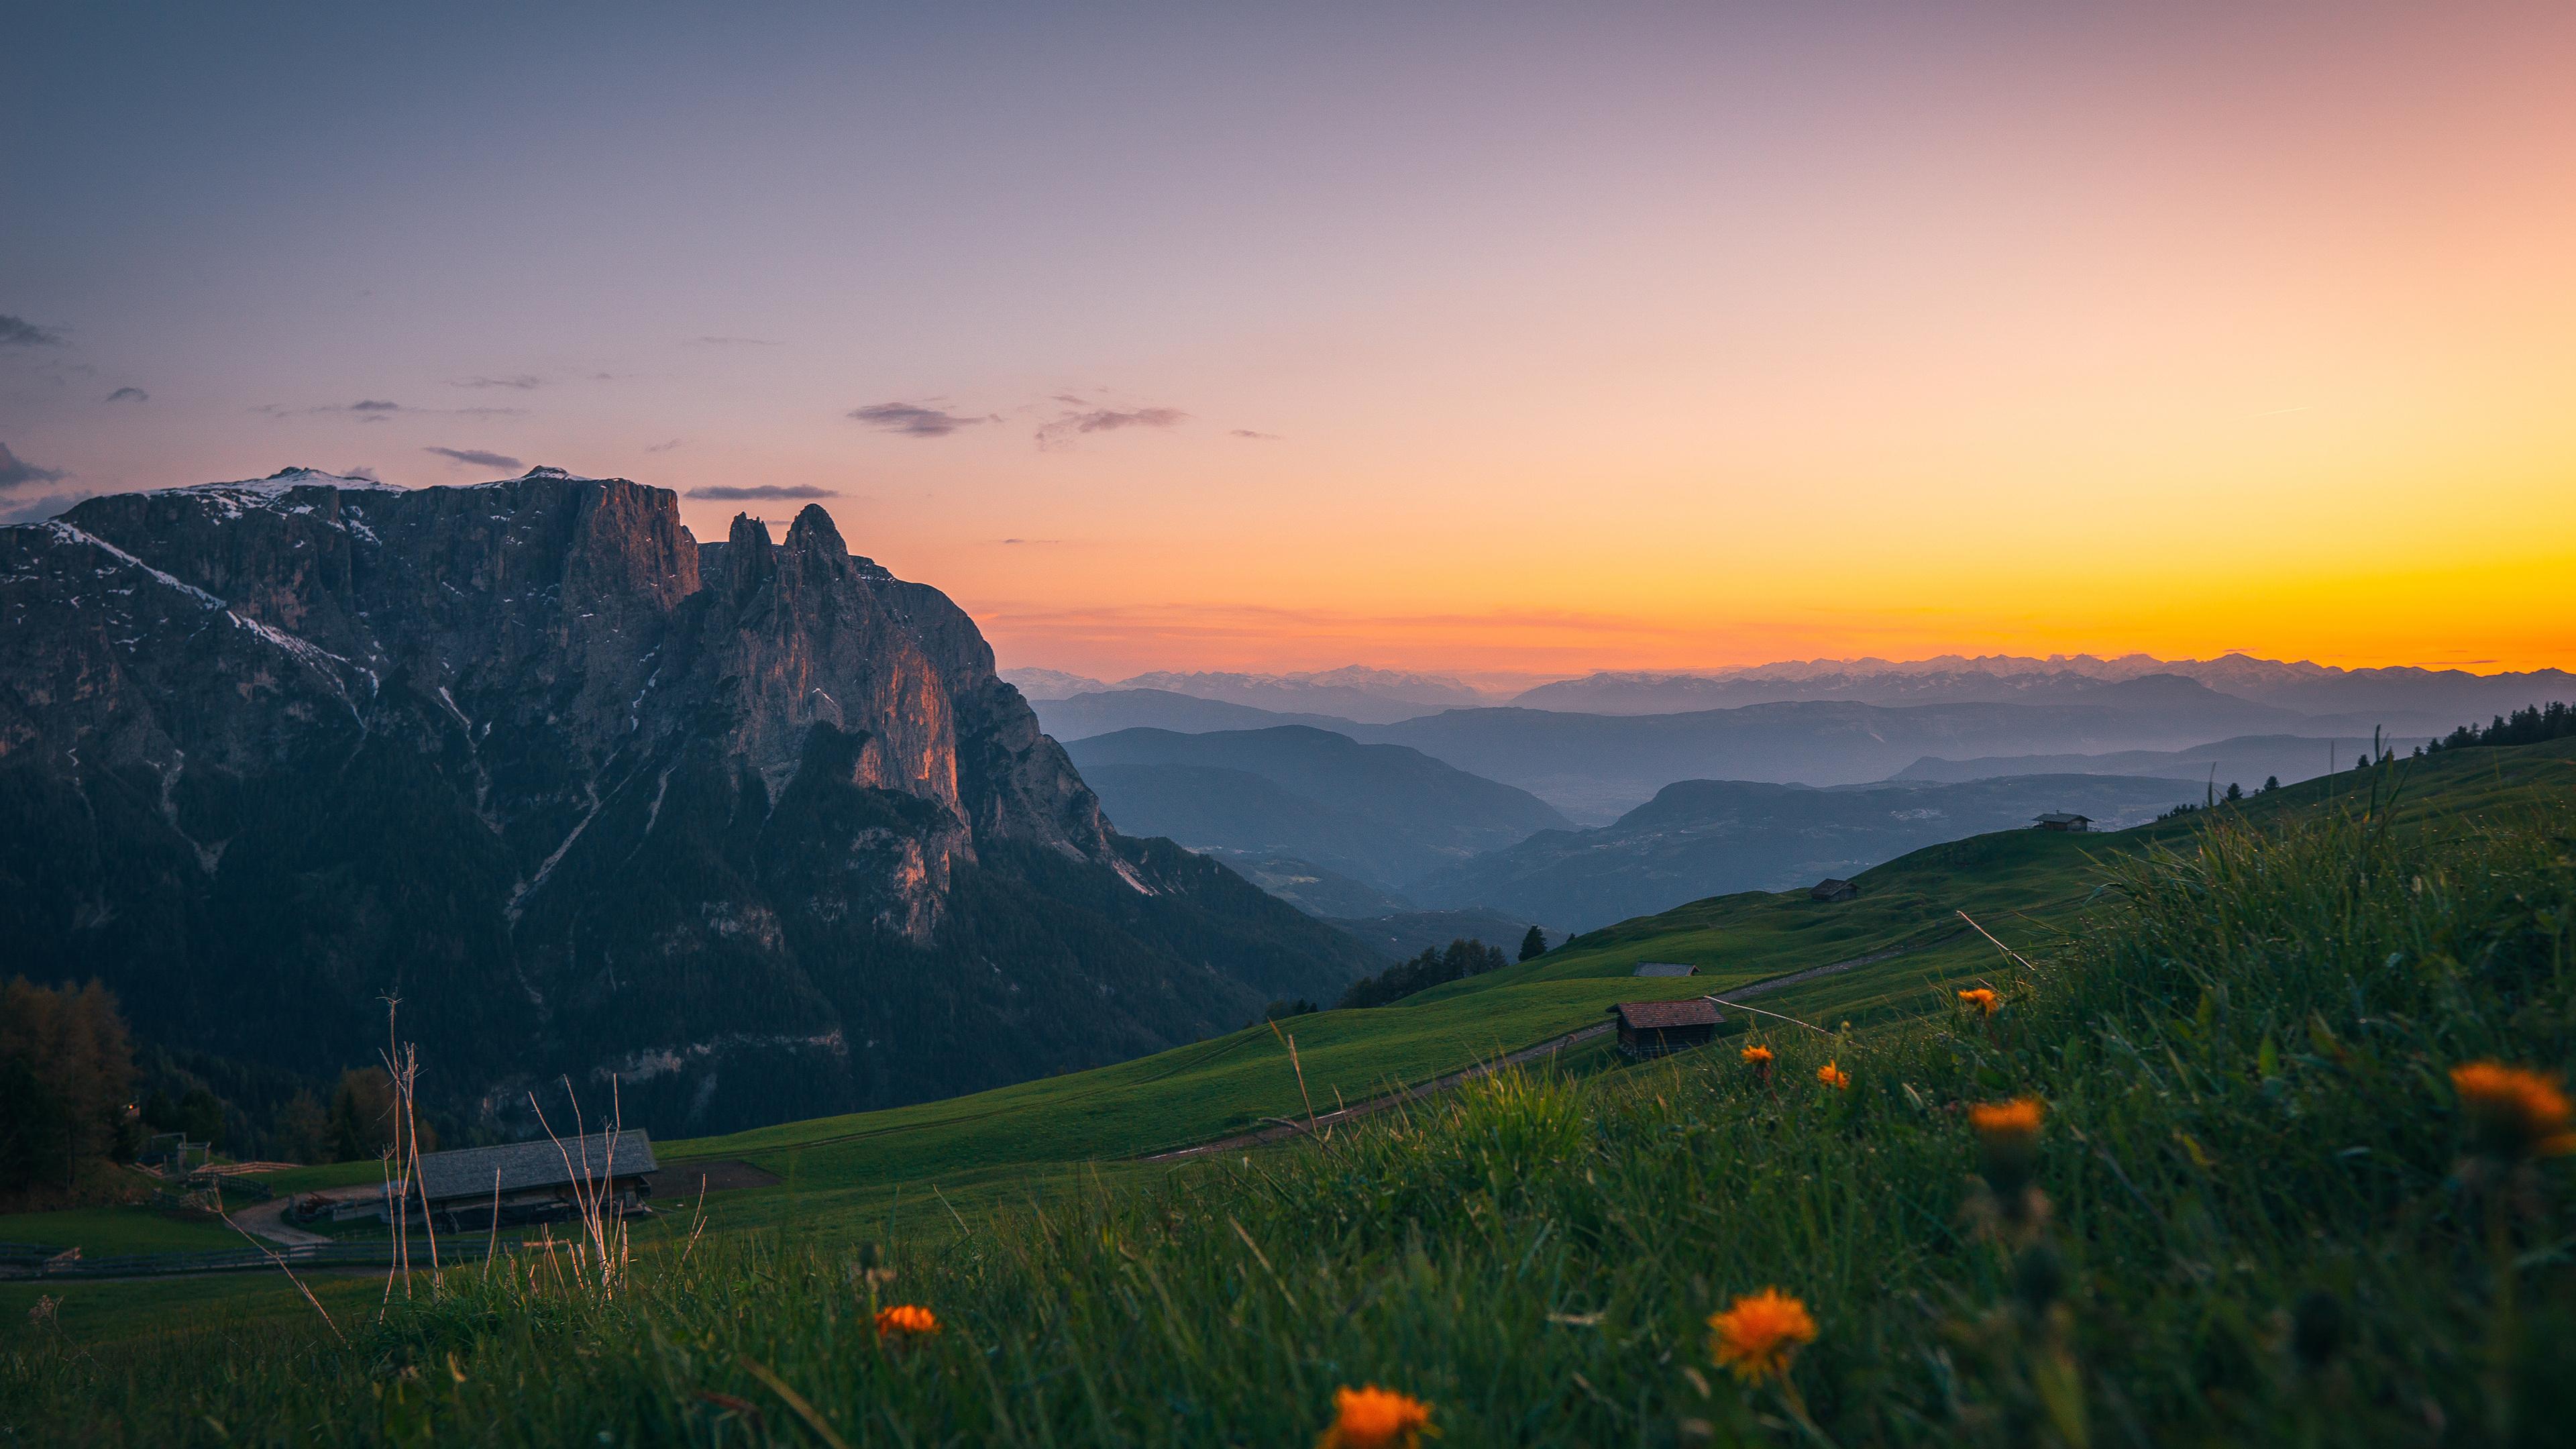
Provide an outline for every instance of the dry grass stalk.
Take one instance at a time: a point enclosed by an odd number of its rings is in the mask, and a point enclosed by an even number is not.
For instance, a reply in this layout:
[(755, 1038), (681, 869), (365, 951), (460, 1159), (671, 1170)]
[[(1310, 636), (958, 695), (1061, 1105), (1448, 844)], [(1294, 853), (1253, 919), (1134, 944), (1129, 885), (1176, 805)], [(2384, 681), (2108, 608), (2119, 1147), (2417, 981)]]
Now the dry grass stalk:
[(348, 1342), (331, 1317), (306, 1285), (295, 1275), (284, 1259), (266, 1244), (235, 1222), (222, 1208), (219, 1186), (215, 1191), (215, 1211), (224, 1223), (251, 1243), (280, 1268), (308, 1303), (314, 1307), (334, 1336), (344, 1345)]
[(1328, 1135), (1318, 1130), (1313, 1104), (1302, 1073), (1302, 1065), (1293, 1037), (1285, 1033), (1278, 1025), (1275, 1018), (1267, 1022), (1275, 1037), (1279, 1038), (1287, 1049), (1307, 1112), (1306, 1129), (1310, 1137), (1321, 1140)]
[(582, 1235), (574, 1244), (575, 1280), (585, 1292), (595, 1292), (602, 1303), (614, 1297), (623, 1286), (632, 1259), (621, 1201), (612, 1204), (615, 1182), (614, 1156), (622, 1128), (622, 1102), (612, 1076), (612, 1119), (604, 1127), (605, 1143), (601, 1167), (594, 1172), (577, 1096), (567, 1076), (563, 1081), (575, 1115), (576, 1141), (584, 1142), (585, 1152), (577, 1166), (531, 1092), (531, 1106), (561, 1155), (575, 1199), (575, 1217)]

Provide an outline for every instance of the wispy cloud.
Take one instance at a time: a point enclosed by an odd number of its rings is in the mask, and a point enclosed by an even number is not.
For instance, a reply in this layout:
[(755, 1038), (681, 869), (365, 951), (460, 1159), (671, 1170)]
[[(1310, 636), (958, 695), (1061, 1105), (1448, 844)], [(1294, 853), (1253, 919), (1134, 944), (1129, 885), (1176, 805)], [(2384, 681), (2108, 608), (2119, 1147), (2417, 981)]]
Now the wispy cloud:
[(471, 378), (450, 380), (448, 385), (453, 387), (478, 390), (503, 389), (522, 391), (532, 390), (543, 386), (545, 380), (537, 375), (521, 374), (507, 377), (493, 377), (479, 376)]
[(513, 407), (473, 407), (442, 409), (405, 405), (389, 399), (363, 399), (350, 403), (334, 403), (295, 407), (279, 404), (264, 404), (249, 409), (254, 413), (274, 419), (309, 416), (338, 415), (353, 417), (362, 422), (381, 422), (397, 415), (433, 415), (453, 417), (516, 417), (526, 415), (526, 409)]
[(1065, 540), (1048, 538), (1025, 538), (1011, 537), (997, 540), (1000, 545), (1022, 546), (1061, 545)]
[(662, 453), (674, 450), (682, 446), (683, 440), (675, 438), (665, 442), (646, 445), (644, 451), (651, 453)]
[(368, 481), (382, 483), (383, 479), (375, 469), (369, 466), (355, 465), (340, 470), (341, 476), (362, 479)]
[(432, 446), (422, 450), (449, 459), (456, 463), (480, 468), (519, 469), (524, 465), (517, 458), (489, 451), (469, 449), (458, 449)]
[(914, 403), (888, 402), (851, 409), (845, 416), (881, 430), (919, 437), (947, 436), (964, 428), (999, 420), (991, 415), (975, 416), (955, 414), (939, 407)]
[(779, 340), (753, 337), (717, 335), (701, 335), (681, 340), (683, 346), (728, 348), (735, 347), (772, 347), (785, 345)]
[(42, 468), (18, 458), (5, 444), (0, 444), (0, 493), (34, 484), (55, 482), (66, 476), (64, 470)]
[(1171, 407), (1148, 407), (1129, 410), (1098, 408), (1069, 411), (1039, 427), (1035, 438), (1042, 449), (1064, 448), (1080, 435), (1136, 428), (1168, 429), (1188, 420), (1189, 414)]
[(1244, 428), (1236, 428), (1229, 431), (1231, 436), (1248, 440), (1275, 441), (1281, 440), (1280, 435)]
[(60, 346), (64, 340), (59, 331), (40, 326), (15, 315), (0, 314), (0, 346)]
[(689, 498), (714, 501), (804, 500), (841, 497), (836, 491), (809, 485), (754, 485), (750, 486), (704, 486), (688, 490), (685, 495)]
[(143, 389), (129, 385), (119, 387), (110, 393), (105, 400), (110, 403), (121, 402), (147, 402), (150, 395)]

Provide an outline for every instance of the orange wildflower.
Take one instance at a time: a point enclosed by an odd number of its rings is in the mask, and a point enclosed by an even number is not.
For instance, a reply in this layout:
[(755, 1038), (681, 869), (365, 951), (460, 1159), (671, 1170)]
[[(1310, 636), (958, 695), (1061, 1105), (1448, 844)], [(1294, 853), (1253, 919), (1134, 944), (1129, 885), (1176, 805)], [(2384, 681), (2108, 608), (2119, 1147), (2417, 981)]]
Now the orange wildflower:
[(2025, 1146), (2038, 1135), (2045, 1113), (2045, 1104), (2037, 1098), (2019, 1098), (2000, 1103), (1972, 1105), (1969, 1109), (1970, 1123), (1981, 1139), (1994, 1146)]
[(1851, 1078), (1848, 1073), (1843, 1071), (1833, 1062), (1829, 1062), (1817, 1070), (1816, 1077), (1820, 1083), (1842, 1091), (1850, 1086)]
[(1957, 996), (1964, 1005), (1974, 1008), (1986, 1016), (1992, 1016), (1999, 1010), (2000, 1001), (1996, 991), (1981, 987), (1958, 991)]
[(1346, 1386), (1335, 1391), (1336, 1420), (1317, 1441), (1317, 1449), (1415, 1449), (1424, 1433), (1436, 1437), (1439, 1432), (1428, 1424), (1432, 1406), (1399, 1392), (1377, 1388), (1374, 1384), (1355, 1389)]
[(1767, 1287), (1758, 1294), (1738, 1296), (1727, 1310), (1711, 1315), (1707, 1322), (1712, 1331), (1711, 1354), (1713, 1362), (1730, 1370), (1747, 1385), (1786, 1375), (1797, 1349), (1817, 1339), (1816, 1324), (1802, 1301)]
[(1759, 1045), (1750, 1045), (1742, 1049), (1740, 1054), (1742, 1061), (1749, 1065), (1759, 1068), (1767, 1068), (1774, 1059), (1774, 1054), (1769, 1048)]
[(1972, 1104), (1969, 1109), (1970, 1122), (1979, 1140), (1979, 1172), (2002, 1200), (2007, 1214), (2024, 1215), (2033, 1205), (2017, 1196), (2028, 1183), (2037, 1160), (2037, 1144), (2046, 1109), (2040, 1098), (2026, 1097), (1999, 1103)]
[(2473, 1142), (2481, 1153), (2509, 1160), (2576, 1154), (2576, 1131), (2571, 1131), (2571, 1107), (2567, 1096), (2555, 1079), (2538, 1072), (2483, 1060), (2454, 1067), (2450, 1077), (2469, 1120)]
[(941, 1326), (931, 1310), (917, 1305), (903, 1304), (882, 1308), (875, 1315), (876, 1327), (881, 1337), (934, 1335), (941, 1331)]

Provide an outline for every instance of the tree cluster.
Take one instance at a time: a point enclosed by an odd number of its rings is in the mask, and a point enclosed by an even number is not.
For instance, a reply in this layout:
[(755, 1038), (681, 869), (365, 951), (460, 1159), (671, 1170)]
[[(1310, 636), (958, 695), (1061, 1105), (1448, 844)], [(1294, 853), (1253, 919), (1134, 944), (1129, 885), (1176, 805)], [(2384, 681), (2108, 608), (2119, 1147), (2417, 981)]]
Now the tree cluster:
[(1496, 970), (1510, 964), (1503, 951), (1475, 939), (1456, 939), (1443, 949), (1426, 948), (1419, 956), (1352, 983), (1338, 1004), (1344, 1008), (1384, 1005), (1443, 984)]
[(2536, 744), (2576, 735), (2576, 709), (2565, 702), (2555, 701), (2518, 710), (2509, 716), (2496, 716), (2488, 726), (2463, 725), (2444, 737), (2419, 748), (2418, 754), (2432, 754), (2448, 749)]
[(132, 1157), (138, 1135), (129, 1115), (134, 1053), (115, 999), (100, 983), (47, 989), (18, 977), (0, 988), (0, 1201), (77, 1190), (85, 1166)]

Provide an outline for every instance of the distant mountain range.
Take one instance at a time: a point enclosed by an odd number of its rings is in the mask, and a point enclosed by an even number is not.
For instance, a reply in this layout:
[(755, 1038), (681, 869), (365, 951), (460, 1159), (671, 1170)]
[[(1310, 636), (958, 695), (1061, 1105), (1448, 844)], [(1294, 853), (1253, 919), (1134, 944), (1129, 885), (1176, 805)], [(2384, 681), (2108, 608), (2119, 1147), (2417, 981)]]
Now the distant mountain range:
[(1244, 706), (1287, 715), (1323, 715), (1360, 722), (1384, 723), (1450, 708), (1479, 706), (1490, 702), (1483, 693), (1451, 677), (1351, 666), (1328, 671), (1275, 675), (1217, 672), (1151, 672), (1114, 684), (1050, 669), (1028, 668), (1003, 671), (1002, 678), (1019, 687), (1032, 702), (1059, 701), (1082, 695), (1135, 691), (1151, 691)]
[(1346, 733), (1359, 727), (1356, 721), (1337, 716), (1278, 712), (1164, 690), (1118, 689), (1053, 700), (1033, 699), (1030, 703), (1050, 737), (1070, 741), (1136, 728), (1164, 729), (1185, 733), (1258, 729), (1295, 724)]
[[(1964, 759), (1922, 758), (1890, 778), (1900, 781), (1949, 782), (2024, 775), (2063, 774), (2128, 775), (2200, 780), (2221, 789), (2235, 782), (2250, 790), (2272, 776), (2286, 785), (2351, 766), (2372, 742), (2365, 733), (2332, 737), (2297, 735), (2241, 736), (2179, 750), (2137, 750), (2098, 754), (2025, 754)], [(2403, 754), (2424, 741), (2414, 737), (2385, 737), (2379, 744)]]
[[(1034, 703), (1144, 691), (1262, 709), (1275, 714), (1376, 724), (1498, 703), (1557, 712), (1612, 714), (1677, 713), (1769, 703), (1833, 700), (1886, 705), (1981, 703), (2083, 703), (2100, 687), (2160, 675), (2189, 679), (2219, 693), (2317, 719), (2315, 733), (2368, 733), (2374, 726), (2409, 735), (2437, 734), (2457, 724), (2556, 699), (2576, 701), (2576, 674), (2556, 669), (2483, 675), (2411, 666), (2353, 669), (2230, 653), (2212, 660), (2167, 661), (2148, 656), (1945, 656), (1905, 662), (1874, 658), (1788, 662), (1707, 671), (1605, 671), (1537, 686), (1504, 701), (1451, 676), (1350, 667), (1311, 673), (1152, 672), (1114, 683), (1047, 668), (1002, 671)], [(1128, 724), (1189, 728), (1174, 716), (1143, 717), (1132, 702), (1089, 706)]]
[(1067, 750), (1118, 828), (1132, 834), (1167, 836), (1187, 847), (1302, 860), (1383, 890), (1400, 892), (1413, 878), (1569, 822), (1559, 812), (1525, 791), (1465, 772), (1402, 744), (1364, 744), (1339, 733), (1294, 724), (1258, 730), (1190, 734), (1137, 728), (1073, 742)]
[(2221, 693), (2300, 714), (2352, 717), (2361, 734), (2375, 724), (2422, 734), (2553, 698), (2576, 700), (2576, 674), (2557, 669), (2489, 675), (2407, 666), (2351, 670), (2299, 661), (2264, 660), (2234, 652), (2214, 660), (2165, 661), (2138, 654), (2108, 660), (2084, 655), (2037, 659), (2011, 656), (1949, 657), (1904, 662), (1872, 659), (1777, 664), (1703, 672), (1605, 672), (1535, 687), (1511, 701), (1524, 707), (1616, 714), (1662, 713), (1793, 700), (1844, 699), (1880, 704), (2081, 700), (2091, 687), (2160, 675), (2187, 678)]
[(2201, 800), (2204, 786), (2197, 782), (2091, 775), (2057, 775), (1943, 784), (1885, 784), (1825, 790), (1760, 782), (1688, 780), (1672, 784), (1610, 826), (1593, 830), (1544, 832), (1415, 883), (1411, 894), (1427, 907), (1488, 907), (1577, 932), (1709, 896), (1749, 890), (1780, 890), (1851, 875), (1925, 845), (2024, 825), (2041, 812), (2065, 810), (2094, 816), (2106, 829), (2142, 822), (2174, 804)]
[[(2447, 730), (2477, 713), (2319, 716), (2252, 701), (2182, 676), (2155, 673), (2108, 681), (2066, 671), (2004, 680), (1955, 671), (1902, 676), (1930, 693), (2003, 693), (2002, 699), (1921, 699), (1892, 705), (1845, 699), (1783, 701), (1666, 713), (1595, 713), (1514, 706), (1451, 710), (1377, 725), (1318, 715), (1284, 716), (1169, 691), (1119, 690), (1035, 705), (1048, 733), (1067, 741), (1139, 726), (1191, 733), (1300, 723), (1367, 742), (1403, 744), (1460, 769), (1527, 790), (1583, 824), (1605, 824), (1677, 779), (1721, 778), (1828, 786), (1884, 780), (1926, 761), (1976, 761), (1972, 774), (2023, 773), (2081, 756), (2198, 750), (2210, 741), (2273, 735), (2318, 741), (2315, 760), (2297, 769), (2314, 774), (2331, 740), (2366, 741), (2375, 727), (2411, 740)], [(2264, 756), (2294, 764), (2299, 746)], [(2150, 764), (2104, 768), (2119, 774), (2152, 770)], [(2550, 680), (2534, 674), (2515, 687), (2538, 688)], [(1929, 763), (1924, 769), (1950, 779), (1954, 772)], [(2283, 770), (2268, 765), (2246, 783)]]
[(2208, 690), (2192, 681), (2156, 676), (2104, 686), (2080, 704), (1976, 703), (1887, 706), (1831, 701), (1779, 703), (1675, 714), (1616, 716), (1506, 708), (1458, 711), (1354, 731), (1359, 738), (1406, 744), (1462, 769), (1526, 789), (1581, 821), (1602, 822), (1634, 807), (1673, 781), (1713, 778), (1826, 786), (1881, 781), (1926, 755), (1954, 758), (2038, 752), (2181, 748), (2213, 738), (2278, 729), (2297, 716)]

